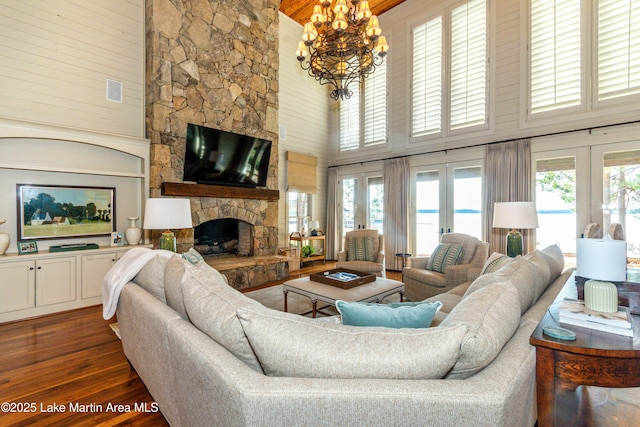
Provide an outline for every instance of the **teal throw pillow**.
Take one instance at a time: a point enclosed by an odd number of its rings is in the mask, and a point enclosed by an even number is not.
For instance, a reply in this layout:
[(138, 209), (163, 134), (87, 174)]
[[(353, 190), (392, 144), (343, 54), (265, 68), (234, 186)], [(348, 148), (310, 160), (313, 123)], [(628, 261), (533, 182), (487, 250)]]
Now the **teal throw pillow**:
[(458, 264), (462, 253), (462, 244), (453, 244), (441, 243), (436, 248), (431, 255), (427, 264), (426, 269), (429, 270), (444, 273), (447, 267)]
[(204, 260), (201, 254), (193, 248), (190, 248), (188, 252), (185, 252), (181, 254), (183, 259), (187, 260), (187, 261), (193, 265), (196, 265)]
[(346, 241), (347, 261), (366, 261), (366, 250), (365, 237), (347, 237)]
[(342, 323), (345, 325), (358, 326), (372, 326), (392, 328), (429, 328), (435, 315), (442, 306), (442, 302), (409, 302), (382, 304), (376, 303), (354, 302), (348, 302), (337, 299), (336, 306), (342, 317)]

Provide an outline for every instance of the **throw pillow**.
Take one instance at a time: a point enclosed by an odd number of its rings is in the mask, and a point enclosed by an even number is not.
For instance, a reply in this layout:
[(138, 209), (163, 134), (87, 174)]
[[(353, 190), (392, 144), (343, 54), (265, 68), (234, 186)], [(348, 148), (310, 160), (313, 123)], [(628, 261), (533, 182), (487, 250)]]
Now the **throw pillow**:
[(534, 304), (544, 292), (549, 284), (550, 282), (550, 268), (546, 257), (540, 250), (535, 250), (527, 254), (523, 258), (533, 263), (538, 268), (538, 274), (535, 275), (535, 296), (533, 302)]
[(455, 379), (462, 379), (470, 377), (490, 364), (498, 355), (517, 329), (520, 322), (520, 308), (518, 292), (512, 284), (507, 282), (489, 285), (475, 292), (461, 301), (437, 327), (467, 326), (468, 330), (461, 344), (461, 353), (452, 370), (447, 374), (446, 378)]
[(541, 252), (546, 258), (550, 268), (550, 281), (555, 280), (561, 274), (564, 269), (564, 256), (561, 250), (558, 245), (554, 244), (547, 247), (541, 250)]
[(458, 263), (462, 253), (463, 244), (454, 244), (440, 243), (433, 252), (430, 257), (426, 268), (429, 270), (444, 273), (446, 268), (450, 266), (455, 265)]
[(300, 316), (259, 307), (259, 308), (238, 308), (237, 313), (245, 333), (265, 373), (270, 376), (316, 378), (337, 378), (426, 379), (442, 378), (458, 359), (461, 341), (467, 330), (466, 326), (420, 329), (363, 328), (327, 322), (322, 322)]
[(348, 302), (337, 299), (336, 306), (341, 315), (343, 324), (354, 326), (375, 326), (391, 328), (428, 328), (432, 322), (433, 318), (442, 306), (442, 302), (408, 302), (384, 304), (375, 303), (353, 302)]
[(204, 262), (204, 259), (200, 253), (193, 248), (190, 248), (188, 252), (186, 252), (182, 253), (182, 257), (189, 262), (194, 265), (196, 265), (201, 262)]
[(494, 252), (486, 261), (480, 274), (481, 275), (495, 272), (504, 266), (507, 265), (515, 259), (510, 257), (506, 255)]
[(375, 262), (377, 254), (375, 250), (374, 239), (375, 238), (368, 236), (370, 237), (365, 237), (365, 259), (366, 261)]
[(361, 237), (347, 237), (346, 240), (347, 257), (347, 261), (362, 261), (366, 260), (366, 250), (365, 237), (363, 236)]

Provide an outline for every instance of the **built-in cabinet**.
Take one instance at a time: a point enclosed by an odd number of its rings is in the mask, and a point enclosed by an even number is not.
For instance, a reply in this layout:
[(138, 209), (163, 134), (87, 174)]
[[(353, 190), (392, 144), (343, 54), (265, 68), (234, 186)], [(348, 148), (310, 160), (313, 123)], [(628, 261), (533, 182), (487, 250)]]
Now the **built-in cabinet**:
[(46, 252), (24, 255), (8, 254), (0, 257), (0, 323), (98, 304), (102, 304), (102, 281), (106, 273), (131, 246), (107, 247), (90, 250), (67, 252)]

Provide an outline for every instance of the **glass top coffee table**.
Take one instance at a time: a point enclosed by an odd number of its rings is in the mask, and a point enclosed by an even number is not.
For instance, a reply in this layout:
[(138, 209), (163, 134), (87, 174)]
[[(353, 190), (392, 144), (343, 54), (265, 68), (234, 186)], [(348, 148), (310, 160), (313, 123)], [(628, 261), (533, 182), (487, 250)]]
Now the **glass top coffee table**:
[[(284, 302), (284, 311), (288, 312), (287, 299), (288, 292), (292, 292), (304, 296), (310, 299), (312, 303), (312, 310), (301, 315), (311, 314), (314, 319), (318, 313), (326, 315), (332, 315), (332, 314), (321, 311), (328, 306), (335, 306), (336, 300), (341, 300), (353, 302), (379, 302), (387, 296), (399, 293), (402, 302), (405, 288), (404, 283), (394, 280), (385, 278), (377, 277), (375, 281), (347, 289), (342, 288), (313, 281), (308, 277), (301, 278), (288, 281), (283, 284)], [(318, 300), (328, 305), (318, 308)]]

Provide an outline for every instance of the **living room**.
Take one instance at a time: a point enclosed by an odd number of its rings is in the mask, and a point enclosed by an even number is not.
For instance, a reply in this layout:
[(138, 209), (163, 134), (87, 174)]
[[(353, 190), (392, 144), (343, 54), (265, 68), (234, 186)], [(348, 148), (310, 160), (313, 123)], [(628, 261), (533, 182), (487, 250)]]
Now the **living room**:
[[(317, 158), (317, 188), (301, 226), (315, 219), (323, 230), (334, 233), (326, 254), (330, 260), (341, 247), (343, 231), (358, 224), (372, 225), (367, 199), (358, 200), (360, 217), (340, 218), (328, 227), (328, 196), (341, 200), (346, 184), (369, 182), (375, 187), (384, 177), (384, 160), (408, 156), (411, 174), (408, 199), (418, 201), (429, 183), (440, 189), (437, 197), (409, 211), (405, 241), (386, 253), (428, 254), (440, 229), (453, 229), (458, 209), (480, 211), (472, 225), (475, 234), (484, 230), (482, 198), (468, 196), (485, 194), (487, 188), (477, 187), (462, 192), (462, 202), (475, 202), (474, 206), (456, 206), (456, 171), (482, 186), (488, 168), (485, 162), (488, 145), (530, 138), (532, 171), (524, 179), (533, 182), (535, 173), (572, 171), (575, 181), (568, 198), (554, 197), (551, 210), (564, 210), (571, 226), (549, 231), (541, 225), (536, 243), (568, 242), (565, 253), (572, 254), (571, 243), (590, 222), (606, 223), (612, 212), (605, 212), (605, 177), (611, 167), (639, 164), (637, 70), (627, 89), (603, 98), (594, 90), (596, 79), (595, 12), (585, 4), (577, 103), (566, 108), (531, 113), (528, 64), (529, 16), (528, 3), (503, 0), (486, 2), (487, 68), (483, 122), (470, 128), (450, 126), (445, 102), (440, 132), (415, 131), (411, 109), (411, 46), (413, 29), (441, 15), (446, 23), (459, 2), (441, 1), (424, 6), (420, 0), (408, 0), (380, 15), (380, 24), (392, 47), (387, 57), (386, 134), (382, 141), (368, 146), (358, 140), (358, 149), (340, 150), (340, 104), (329, 98), (327, 90), (301, 70), (294, 54), (303, 26), (278, 11), (278, 1), (238, 5), (200, 1), (139, 0), (79, 7), (67, 2), (4, 4), (0, 7), (3, 24), (2, 99), (0, 103), (0, 218), (8, 220), (0, 229), (10, 235), (9, 254), (17, 255), (17, 241), (16, 184), (78, 185), (117, 188), (116, 232), (123, 233), (130, 217), (143, 217), (145, 198), (162, 196), (162, 182), (181, 182), (181, 152), (187, 123), (196, 122), (274, 141), (274, 154), (266, 188), (279, 191), (279, 200), (261, 203), (258, 210), (271, 220), (267, 233), (275, 233), (278, 242), (272, 249), (289, 246), (290, 222), (288, 211), (287, 152), (297, 152)], [(219, 202), (193, 201), (194, 225), (204, 221)], [(418, 209), (440, 212), (437, 225), (422, 229)], [(39, 251), (64, 243), (87, 243), (87, 237), (68, 239), (38, 240)], [(627, 234), (634, 247), (640, 243), (632, 215), (627, 215)], [(193, 240), (192, 231), (180, 231), (178, 241), (186, 248)], [(245, 60), (260, 66), (242, 73), (228, 69), (242, 65)], [(121, 102), (105, 99), (105, 85), (121, 95)], [(110, 237), (94, 237), (89, 242), (108, 247)], [(195, 52), (210, 43), (215, 47), (196, 60)], [(387, 258), (389, 268), (399, 270), (400, 259)], [(336, 173), (335, 188), (328, 189), (328, 173)], [(237, 22), (244, 26), (241, 36), (234, 40)], [(226, 78), (229, 73), (242, 76), (238, 82)], [(442, 87), (445, 98), (452, 88), (445, 82)], [(366, 195), (367, 184), (357, 190)], [(204, 81), (210, 92), (201, 92)]]

